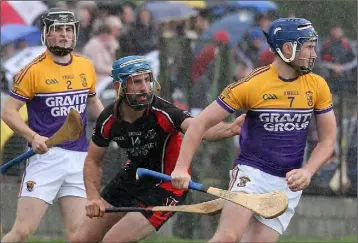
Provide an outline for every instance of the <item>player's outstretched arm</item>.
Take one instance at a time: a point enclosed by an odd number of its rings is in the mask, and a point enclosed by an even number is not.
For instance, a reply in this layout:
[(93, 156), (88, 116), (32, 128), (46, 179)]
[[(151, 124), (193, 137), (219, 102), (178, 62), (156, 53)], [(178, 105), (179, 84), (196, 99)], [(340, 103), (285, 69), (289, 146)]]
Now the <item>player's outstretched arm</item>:
[(240, 135), (241, 129), (242, 126), (245, 120), (246, 114), (243, 114), (238, 117), (237, 117), (235, 121), (231, 123), (221, 122), (207, 130), (204, 135), (203, 139), (209, 141), (216, 141), (231, 137), (236, 135)]

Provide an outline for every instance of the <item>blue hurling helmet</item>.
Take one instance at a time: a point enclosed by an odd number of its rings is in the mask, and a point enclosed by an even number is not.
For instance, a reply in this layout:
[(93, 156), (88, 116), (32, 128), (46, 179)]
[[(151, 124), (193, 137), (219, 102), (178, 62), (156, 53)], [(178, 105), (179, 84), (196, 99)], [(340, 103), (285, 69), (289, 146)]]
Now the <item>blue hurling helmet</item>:
[[(300, 74), (304, 74), (308, 73), (312, 71), (314, 65), (315, 57), (310, 57), (308, 67), (304, 66), (295, 67), (290, 63), (295, 59), (297, 52), (301, 51), (301, 46), (307, 41), (317, 41), (318, 35), (313, 26), (311, 22), (305, 19), (301, 18), (281, 18), (274, 21), (271, 25), (268, 33), (264, 33), (267, 39), (267, 41), (272, 51), (278, 54), (282, 60), (292, 67)], [(292, 57), (288, 58), (285, 57), (282, 52), (282, 48), (284, 43), (291, 43), (293, 51)]]
[[(119, 59), (114, 62), (112, 66), (112, 72), (113, 82), (119, 82), (120, 86), (118, 90), (118, 98), (123, 100), (134, 109), (139, 110), (145, 109), (153, 100), (153, 91), (158, 92), (160, 91), (160, 86), (158, 82), (154, 79), (152, 67), (151, 66), (144, 56), (128, 56)], [(128, 93), (126, 88), (131, 76), (144, 75), (149, 73), (150, 77), (150, 91), (148, 92)], [(143, 101), (137, 101), (141, 96), (145, 96), (147, 100)]]

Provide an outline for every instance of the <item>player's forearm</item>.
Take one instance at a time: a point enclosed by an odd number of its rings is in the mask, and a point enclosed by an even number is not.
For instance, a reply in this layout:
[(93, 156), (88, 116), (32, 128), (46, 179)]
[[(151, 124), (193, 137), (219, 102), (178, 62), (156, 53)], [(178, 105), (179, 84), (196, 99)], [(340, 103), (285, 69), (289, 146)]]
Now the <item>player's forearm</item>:
[(189, 168), (193, 157), (198, 148), (203, 137), (206, 129), (203, 126), (195, 124), (191, 124), (185, 134), (181, 147), (179, 155), (176, 166), (177, 167)]
[(100, 198), (100, 188), (102, 176), (102, 170), (101, 165), (93, 160), (89, 159), (88, 160), (88, 156), (85, 161), (84, 170), (84, 182), (87, 195), (87, 197), (89, 200), (97, 198), (97, 199)]
[(231, 123), (220, 122), (220, 123), (211, 128), (205, 132), (203, 139), (209, 141), (215, 141), (220, 140), (234, 136), (231, 130)]
[(304, 168), (308, 169), (311, 173), (313, 175), (328, 161), (332, 154), (334, 150), (335, 141), (326, 140), (326, 141), (319, 142), (312, 152), (310, 157), (308, 161), (304, 166)]
[(24, 137), (30, 144), (36, 132), (31, 129), (22, 119), (18, 111), (13, 109), (9, 109), (5, 107), (2, 114), (2, 120), (14, 131)]

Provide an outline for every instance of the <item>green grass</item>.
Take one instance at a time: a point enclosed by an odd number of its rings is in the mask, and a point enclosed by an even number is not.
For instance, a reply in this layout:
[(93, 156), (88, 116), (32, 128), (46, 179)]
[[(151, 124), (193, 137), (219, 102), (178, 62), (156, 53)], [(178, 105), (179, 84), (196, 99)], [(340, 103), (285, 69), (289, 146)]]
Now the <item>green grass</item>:
[[(293, 242), (298, 243), (310, 242), (311, 243), (319, 243), (323, 242), (328, 243), (338, 243), (342, 242), (355, 243), (357, 242), (357, 236), (347, 236), (345, 237), (336, 239), (326, 240), (322, 240), (311, 238), (297, 237), (299, 238), (287, 237), (280, 237), (282, 238), (278, 241), (282, 243), (288, 242), (287, 243)], [(162, 237), (154, 236), (140, 242), (147, 243), (201, 243), (208, 242), (205, 240), (192, 240), (182, 239), (174, 237)], [(33, 243), (37, 242), (41, 243), (50, 242), (52, 243), (57, 242), (66, 242), (62, 239), (52, 239), (46, 238), (48, 239), (40, 238), (42, 239), (37, 238), (33, 238), (28, 241)]]
[[(288, 237), (282, 237), (279, 241), (279, 242), (284, 243), (304, 243), (308, 242), (313, 243), (324, 243), (322, 242), (329, 243), (356, 243), (357, 241), (357, 237), (355, 236), (349, 236), (337, 239), (326, 240), (320, 239), (322, 240), (311, 238), (306, 238), (300, 237), (296, 238)], [(204, 240), (192, 240), (182, 239), (174, 237), (159, 237), (155, 236), (142, 241), (140, 242), (147, 243), (202, 243), (207, 242)], [(33, 238), (28, 242), (33, 242), (33, 243), (37, 242), (41, 243), (50, 242), (52, 243), (57, 242), (66, 242), (62, 239), (43, 239)]]
[[(320, 240), (312, 238), (304, 238), (302, 237), (298, 238), (286, 237), (282, 237), (279, 241), (279, 242), (284, 243), (291, 243), (289, 242), (302, 243), (306, 242), (315, 243), (319, 243), (323, 242), (328, 243), (338, 243), (342, 242), (347, 243), (345, 242), (352, 243), (356, 243), (357, 241), (357, 237), (355, 236), (351, 236), (353, 237), (346, 237), (338, 239), (326, 240)], [(203, 243), (208, 241), (202, 240), (188, 240), (172, 237), (163, 237), (159, 238), (157, 237), (153, 237), (143, 241), (141, 242), (146, 243), (166, 243), (164, 242), (173, 243)]]

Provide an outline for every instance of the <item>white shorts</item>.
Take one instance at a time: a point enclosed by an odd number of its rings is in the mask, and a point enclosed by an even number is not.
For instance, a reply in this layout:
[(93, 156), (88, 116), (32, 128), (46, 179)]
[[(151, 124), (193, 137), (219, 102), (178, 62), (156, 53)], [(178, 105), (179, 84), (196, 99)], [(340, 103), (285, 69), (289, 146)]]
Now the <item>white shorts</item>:
[(289, 189), (285, 178), (271, 175), (260, 170), (249, 166), (243, 165), (238, 165), (232, 170), (230, 170), (230, 186), (229, 184), (230, 191), (237, 192), (245, 192), (251, 194), (258, 194), (271, 192), (277, 190), (281, 190), (285, 192), (289, 200), (287, 209), (284, 214), (276, 218), (272, 219), (266, 219), (257, 215), (253, 215), (256, 219), (265, 225), (273, 229), (282, 235), (288, 226), (289, 223), (294, 214), (296, 208), (302, 195), (302, 191), (293, 192)]
[(52, 205), (54, 199), (66, 196), (76, 196), (86, 198), (86, 195), (83, 178), (83, 173), (84, 161), (88, 152), (80, 152), (67, 150), (57, 147), (52, 147), (47, 153), (39, 155), (37, 154), (27, 160), (27, 165), (24, 172), (22, 182), (20, 188), (19, 197), (31, 197), (38, 198)]

